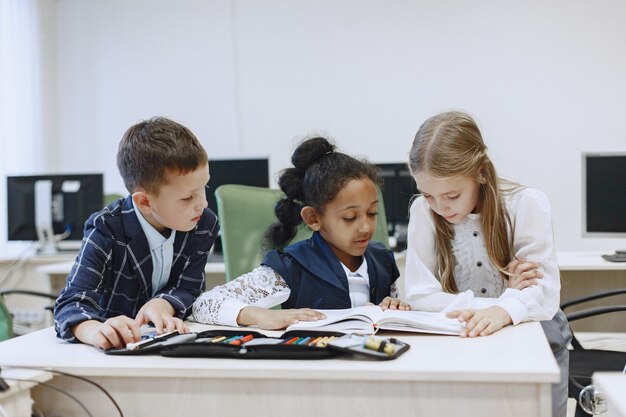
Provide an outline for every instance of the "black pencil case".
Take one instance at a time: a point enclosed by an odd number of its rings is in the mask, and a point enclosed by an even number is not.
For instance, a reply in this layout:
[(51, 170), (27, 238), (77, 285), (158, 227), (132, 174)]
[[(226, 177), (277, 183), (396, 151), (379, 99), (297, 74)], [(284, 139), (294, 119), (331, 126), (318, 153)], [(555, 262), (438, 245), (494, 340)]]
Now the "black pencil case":
[[(409, 345), (395, 338), (385, 338), (316, 330), (295, 330), (286, 332), (276, 337), (269, 337), (259, 332), (244, 329), (228, 330), (219, 330), (215, 329), (197, 333), (179, 334), (175, 332), (154, 337), (141, 342), (134, 348), (111, 349), (104, 352), (110, 355), (134, 355), (157, 354), (168, 357), (236, 358), (245, 359), (323, 359), (341, 356), (351, 356), (355, 359), (389, 360), (397, 358), (409, 349)], [(239, 338), (245, 342), (232, 344), (232, 340)], [(319, 337), (324, 343), (312, 344)]]
[[(340, 356), (342, 352), (330, 349), (326, 346), (319, 346), (307, 344), (287, 343), (297, 338), (299, 342), (308, 338), (308, 342), (320, 338), (340, 338), (344, 333), (320, 331), (310, 331), (302, 330), (286, 332), (277, 337), (269, 337), (258, 332), (242, 329), (240, 330), (211, 330), (198, 333), (195, 340), (183, 343), (169, 345), (162, 348), (159, 353), (163, 356), (172, 357), (204, 357), (217, 358), (215, 357), (250, 359), (324, 359)], [(234, 345), (230, 343), (214, 342), (216, 338), (248, 337), (252, 336), (251, 340), (240, 345)]]

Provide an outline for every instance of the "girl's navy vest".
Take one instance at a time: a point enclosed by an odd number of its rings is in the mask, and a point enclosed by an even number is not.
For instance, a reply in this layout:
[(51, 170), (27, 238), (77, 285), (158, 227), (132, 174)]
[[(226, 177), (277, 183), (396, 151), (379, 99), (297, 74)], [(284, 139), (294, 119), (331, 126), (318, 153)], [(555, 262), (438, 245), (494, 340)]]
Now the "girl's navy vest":
[[(342, 309), (351, 307), (347, 277), (338, 259), (318, 232), (314, 232), (310, 238), (287, 247), (283, 251), (273, 250), (267, 253), (261, 264), (271, 267), (285, 280), (289, 287), (291, 292), (289, 299), (282, 304), (282, 309), (299, 308), (330, 309)], [(385, 297), (390, 295), (391, 286), (399, 276), (393, 253), (382, 244), (377, 242), (370, 242), (364, 254), (367, 264), (370, 288), (370, 301), (375, 304), (379, 304)]]

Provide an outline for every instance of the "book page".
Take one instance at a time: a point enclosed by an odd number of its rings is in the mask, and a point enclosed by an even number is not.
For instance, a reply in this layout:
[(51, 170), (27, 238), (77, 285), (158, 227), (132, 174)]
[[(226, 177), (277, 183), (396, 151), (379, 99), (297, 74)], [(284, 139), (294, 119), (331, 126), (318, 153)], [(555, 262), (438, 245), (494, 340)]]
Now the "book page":
[(314, 321), (301, 321), (286, 328), (287, 331), (299, 329), (312, 329), (330, 331), (336, 331), (348, 333), (367, 334), (373, 334), (375, 330), (373, 324), (376, 320), (379, 314), (383, 312), (378, 306), (363, 306), (355, 308), (331, 310), (316, 310), (326, 315), (326, 319)]
[(437, 312), (407, 311), (391, 310), (386, 310), (380, 314), (376, 323), (377, 327), (381, 329), (400, 331), (458, 335), (464, 327), (464, 324), (455, 319), (446, 317), (445, 313)]

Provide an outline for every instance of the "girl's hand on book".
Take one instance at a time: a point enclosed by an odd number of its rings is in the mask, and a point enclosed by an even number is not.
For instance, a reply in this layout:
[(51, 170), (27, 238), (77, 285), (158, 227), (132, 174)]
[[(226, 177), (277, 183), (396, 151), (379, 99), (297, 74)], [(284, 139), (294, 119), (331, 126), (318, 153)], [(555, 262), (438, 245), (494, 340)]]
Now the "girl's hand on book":
[(283, 329), (300, 321), (315, 321), (327, 318), (324, 314), (314, 310), (306, 308), (298, 309), (274, 310), (251, 306), (242, 309), (237, 318), (237, 323), (241, 325), (257, 325), (260, 329), (273, 330)]
[(394, 310), (409, 311), (411, 310), (411, 306), (401, 301), (399, 298), (385, 297), (379, 305), (383, 310), (389, 309)]
[(455, 310), (447, 313), (446, 316), (452, 318), (456, 318), (461, 322), (465, 322), (465, 327), (459, 336), (467, 337), (485, 336), (491, 334), (512, 323), (512, 320), (507, 311), (498, 306), (493, 306), (483, 309), (475, 310), (471, 309), (465, 310)]
[(539, 264), (535, 262), (516, 259), (507, 264), (506, 270), (511, 274), (508, 279), (508, 287), (511, 288), (521, 290), (530, 286), (537, 284), (538, 280), (543, 277), (543, 273), (539, 269)]

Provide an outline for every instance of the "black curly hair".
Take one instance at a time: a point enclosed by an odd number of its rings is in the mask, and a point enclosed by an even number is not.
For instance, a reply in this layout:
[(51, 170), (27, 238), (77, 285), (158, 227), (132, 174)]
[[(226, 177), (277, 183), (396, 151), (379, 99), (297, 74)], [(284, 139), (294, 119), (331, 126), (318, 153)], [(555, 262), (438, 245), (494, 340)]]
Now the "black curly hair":
[(296, 149), (291, 158), (293, 167), (285, 169), (281, 174), (278, 183), (286, 197), (276, 203), (275, 211), (278, 221), (270, 226), (265, 233), (265, 243), (268, 248), (283, 248), (296, 235), (298, 226), (303, 220), (300, 215), (301, 209), (305, 206), (313, 207), (318, 213), (323, 213), (327, 203), (333, 200), (346, 183), (352, 180), (368, 178), (375, 184), (380, 185), (380, 177), (377, 168), (365, 160), (359, 160), (347, 155), (336, 151), (336, 147), (328, 139), (321, 137), (314, 137), (303, 141)]

